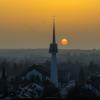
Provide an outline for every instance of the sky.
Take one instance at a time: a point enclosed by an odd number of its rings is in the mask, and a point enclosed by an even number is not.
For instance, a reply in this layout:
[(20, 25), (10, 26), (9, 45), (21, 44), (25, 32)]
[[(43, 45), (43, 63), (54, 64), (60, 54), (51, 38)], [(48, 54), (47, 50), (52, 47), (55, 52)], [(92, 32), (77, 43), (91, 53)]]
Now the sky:
[[(52, 20), (54, 15), (56, 19), (56, 35), (57, 41), (59, 48), (72, 49), (100, 49), (100, 4), (100, 0), (0, 0), (0, 49), (3, 49), (8, 48), (6, 49), (12, 48), (16, 49), (21, 48), (27, 49), (36, 48), (48, 48), (50, 43), (51, 43), (52, 37)], [(69, 45), (65, 46), (61, 46), (59, 42), (62, 37), (67, 37), (70, 42)]]

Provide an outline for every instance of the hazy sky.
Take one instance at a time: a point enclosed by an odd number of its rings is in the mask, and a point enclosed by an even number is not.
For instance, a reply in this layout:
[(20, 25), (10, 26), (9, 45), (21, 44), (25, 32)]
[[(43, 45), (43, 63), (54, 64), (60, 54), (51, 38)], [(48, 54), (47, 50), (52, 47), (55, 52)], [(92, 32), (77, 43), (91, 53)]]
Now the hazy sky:
[(0, 0), (0, 48), (48, 48), (50, 41), (51, 43), (52, 29), (52, 16), (56, 16), (56, 26), (57, 40), (59, 43), (59, 39), (63, 37), (68, 37), (69, 41), (70, 39), (70, 44), (67, 46), (63, 47), (59, 45), (60, 48), (72, 48), (79, 49), (77, 48), (84, 49), (89, 49), (93, 48), (100, 49), (100, 0)]

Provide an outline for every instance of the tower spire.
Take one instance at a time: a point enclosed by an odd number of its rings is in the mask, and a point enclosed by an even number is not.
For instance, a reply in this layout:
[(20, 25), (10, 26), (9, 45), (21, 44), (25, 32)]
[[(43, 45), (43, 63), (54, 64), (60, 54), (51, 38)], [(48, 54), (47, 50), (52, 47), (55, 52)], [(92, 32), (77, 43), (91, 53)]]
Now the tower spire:
[(53, 18), (53, 43), (56, 43), (55, 32), (55, 15)]
[(51, 81), (55, 84), (56, 87), (58, 87), (58, 72), (57, 63), (57, 59), (56, 55), (58, 52), (58, 47), (56, 41), (55, 27), (55, 17), (53, 17), (53, 34), (52, 43), (50, 44), (49, 53), (51, 53), (51, 62), (50, 73), (50, 77)]

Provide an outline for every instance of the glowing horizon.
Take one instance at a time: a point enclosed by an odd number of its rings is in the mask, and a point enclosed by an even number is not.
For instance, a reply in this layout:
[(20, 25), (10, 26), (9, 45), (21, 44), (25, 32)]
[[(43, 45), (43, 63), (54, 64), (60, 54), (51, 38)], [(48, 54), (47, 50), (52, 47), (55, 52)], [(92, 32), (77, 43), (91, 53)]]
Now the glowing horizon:
[(66, 34), (71, 42), (70, 44), (67, 48), (89, 49), (93, 48), (100, 49), (99, 42), (100, 44), (100, 5), (100, 1), (98, 0), (0, 0), (0, 48), (48, 48), (50, 41), (51, 43), (52, 33), (52, 17), (56, 15), (56, 30), (58, 40), (61, 36), (61, 34)]

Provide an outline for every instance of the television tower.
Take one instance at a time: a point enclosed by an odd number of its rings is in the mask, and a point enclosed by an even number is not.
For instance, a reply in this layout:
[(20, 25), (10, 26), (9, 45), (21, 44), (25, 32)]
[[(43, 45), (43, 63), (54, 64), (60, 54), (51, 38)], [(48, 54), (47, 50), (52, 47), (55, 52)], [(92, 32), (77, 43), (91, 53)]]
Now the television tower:
[(53, 19), (53, 36), (52, 43), (50, 45), (49, 52), (51, 55), (51, 62), (50, 73), (50, 77), (51, 81), (55, 84), (56, 87), (58, 87), (58, 76), (57, 63), (57, 59), (56, 55), (58, 52), (58, 47), (56, 42), (55, 29), (55, 16)]

